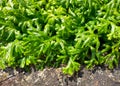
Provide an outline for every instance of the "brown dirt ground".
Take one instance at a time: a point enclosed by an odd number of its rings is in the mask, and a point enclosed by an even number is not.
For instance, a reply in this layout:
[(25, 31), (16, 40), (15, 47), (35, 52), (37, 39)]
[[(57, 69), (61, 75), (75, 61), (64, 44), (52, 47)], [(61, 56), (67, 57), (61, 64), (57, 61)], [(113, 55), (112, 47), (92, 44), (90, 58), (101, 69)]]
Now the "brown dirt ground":
[(45, 68), (44, 70), (40, 71), (33, 71), (30, 73), (26, 73), (22, 71), (17, 71), (10, 68), (7, 68), (7, 69), (3, 71), (4, 70), (0, 70), (0, 86), (120, 86), (120, 65), (118, 68), (111, 70), (106, 69), (108, 68), (97, 67), (91, 70), (87, 70), (83, 67), (78, 73), (76, 73), (72, 76), (65, 75), (61, 72), (61, 68)]

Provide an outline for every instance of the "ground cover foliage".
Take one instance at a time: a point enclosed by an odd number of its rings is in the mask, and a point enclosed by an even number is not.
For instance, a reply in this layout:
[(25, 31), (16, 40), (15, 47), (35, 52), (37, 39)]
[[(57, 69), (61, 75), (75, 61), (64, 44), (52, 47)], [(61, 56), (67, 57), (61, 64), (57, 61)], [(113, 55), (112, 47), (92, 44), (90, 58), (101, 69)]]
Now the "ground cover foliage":
[(1, 0), (0, 3), (0, 68), (3, 69), (7, 67), (11, 67), (15, 68), (18, 67), (26, 69), (33, 65), (38, 69), (42, 69), (45, 67), (58, 67), (64, 65), (63, 71), (64, 73), (72, 75), (74, 72), (79, 70), (81, 65), (86, 65), (87, 68), (92, 68), (96, 65), (104, 65), (108, 66), (111, 70), (114, 66), (118, 66), (120, 53), (119, 54), (120, 48), (120, 40), (119, 42), (120, 36), (120, 0)]

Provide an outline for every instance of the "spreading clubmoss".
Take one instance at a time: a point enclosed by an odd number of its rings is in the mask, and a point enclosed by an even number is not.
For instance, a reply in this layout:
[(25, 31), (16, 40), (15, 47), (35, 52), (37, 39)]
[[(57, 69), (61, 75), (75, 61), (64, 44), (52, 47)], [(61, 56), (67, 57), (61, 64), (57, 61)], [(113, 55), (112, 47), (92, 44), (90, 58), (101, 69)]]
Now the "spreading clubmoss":
[(80, 65), (86, 65), (87, 68), (92, 68), (97, 65), (107, 65), (111, 70), (114, 66), (118, 66), (120, 53), (120, 0), (2, 0), (0, 3), (0, 68), (3, 69), (7, 67), (18, 67), (25, 68), (33, 65), (38, 69), (46, 67), (58, 67), (63, 64), (66, 65), (63, 69), (63, 72), (72, 75), (76, 71), (80, 70)]

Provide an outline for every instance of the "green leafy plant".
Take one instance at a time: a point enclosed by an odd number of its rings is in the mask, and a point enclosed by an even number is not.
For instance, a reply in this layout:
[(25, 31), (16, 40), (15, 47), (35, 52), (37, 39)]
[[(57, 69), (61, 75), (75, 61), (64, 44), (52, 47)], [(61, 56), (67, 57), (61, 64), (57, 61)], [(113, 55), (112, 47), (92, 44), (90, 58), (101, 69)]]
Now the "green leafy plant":
[(86, 65), (87, 68), (92, 68), (97, 65), (107, 65), (111, 70), (114, 66), (118, 66), (119, 61), (120, 41), (119, 43), (120, 35), (120, 0), (2, 0), (0, 3), (0, 68), (3, 69), (7, 67), (18, 67), (25, 68), (34, 65), (37, 69), (42, 69), (47, 66), (48, 67), (58, 67), (64, 64), (63, 71), (64, 73), (72, 75), (76, 71), (78, 71), (81, 65)]

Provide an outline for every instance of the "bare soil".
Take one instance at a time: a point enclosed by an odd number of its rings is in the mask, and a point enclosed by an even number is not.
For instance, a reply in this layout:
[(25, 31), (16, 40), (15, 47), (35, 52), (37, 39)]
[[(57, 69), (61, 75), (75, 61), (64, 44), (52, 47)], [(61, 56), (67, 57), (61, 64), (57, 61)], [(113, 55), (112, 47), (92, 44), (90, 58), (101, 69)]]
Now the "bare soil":
[(83, 67), (80, 71), (74, 74), (73, 76), (65, 75), (62, 73), (61, 68), (45, 68), (44, 70), (40, 71), (33, 71), (30, 73), (29, 73), (22, 71), (18, 70), (20, 71), (13, 70), (12, 68), (8, 68), (5, 70), (0, 70), (0, 86), (120, 86), (120, 65), (119, 67), (112, 70), (108, 70), (107, 68), (99, 67), (97, 67), (91, 70), (88, 70)]

